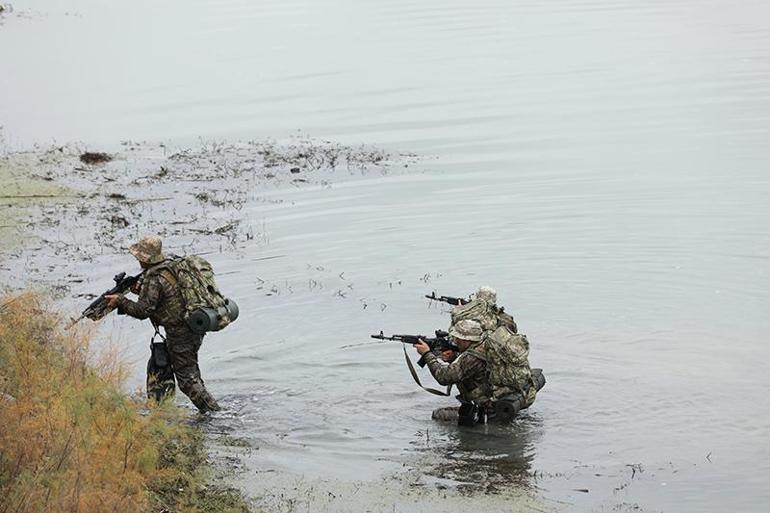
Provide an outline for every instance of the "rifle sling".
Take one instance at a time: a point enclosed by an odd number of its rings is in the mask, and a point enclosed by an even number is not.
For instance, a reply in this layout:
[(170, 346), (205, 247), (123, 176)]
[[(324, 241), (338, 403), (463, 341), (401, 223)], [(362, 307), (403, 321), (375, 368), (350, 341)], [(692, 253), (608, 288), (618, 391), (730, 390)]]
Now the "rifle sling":
[(420, 381), (416, 371), (413, 364), (408, 356), (405, 345), (402, 346), (404, 353), (405, 359), (410, 372), (414, 380), (418, 386), (430, 393), (441, 396), (449, 396), (451, 392), (452, 385), (451, 384), (447, 387), (446, 392), (442, 392), (438, 390), (431, 388), (423, 386)]

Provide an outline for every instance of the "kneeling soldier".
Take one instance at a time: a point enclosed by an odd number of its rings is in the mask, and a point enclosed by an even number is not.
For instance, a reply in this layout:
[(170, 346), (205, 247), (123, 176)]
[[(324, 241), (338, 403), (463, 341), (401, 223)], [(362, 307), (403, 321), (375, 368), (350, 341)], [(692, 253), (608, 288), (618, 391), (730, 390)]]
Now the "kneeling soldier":
[[(487, 359), (483, 349), (482, 340), (483, 331), (479, 322), (472, 320), (461, 320), (452, 326), (449, 333), (457, 345), (459, 355), (449, 364), (443, 363), (435, 354), (431, 353), (428, 345), (422, 342), (415, 345), (417, 352), (424, 357), (426, 363), (431, 373), (438, 383), (444, 385), (456, 385), (460, 393), (459, 397), (463, 405), (459, 410), (457, 414), (461, 423), (470, 422), (472, 417), (485, 418), (488, 409), (491, 395), (491, 386), (488, 379), (487, 364)], [(450, 412), (450, 416), (455, 414)]]

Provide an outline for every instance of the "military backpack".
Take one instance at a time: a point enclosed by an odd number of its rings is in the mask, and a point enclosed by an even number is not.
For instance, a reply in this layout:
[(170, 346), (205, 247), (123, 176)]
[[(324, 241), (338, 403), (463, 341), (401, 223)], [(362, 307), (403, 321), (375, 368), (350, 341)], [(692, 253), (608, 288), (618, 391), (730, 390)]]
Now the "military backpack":
[(526, 406), (530, 406), (534, 402), (537, 390), (533, 380), (528, 360), (529, 350), (529, 343), (526, 335), (514, 333), (504, 325), (491, 332), (486, 333), (483, 342), (484, 352), (486, 357), (493, 400), (498, 400), (508, 395), (519, 393), (524, 397)]
[(195, 332), (202, 333), (221, 330), (237, 319), (239, 311), (235, 302), (222, 294), (217, 287), (212, 266), (206, 259), (196, 255), (184, 257), (175, 257), (168, 262), (168, 267), (177, 279), (177, 284), (184, 303), (185, 311), (185, 320), (190, 328)]
[(473, 320), (479, 322), (484, 331), (493, 330), (498, 327), (497, 308), (493, 304), (483, 300), (476, 299), (464, 305), (454, 307), (451, 311), (451, 325), (453, 326), (458, 322), (464, 320)]
[(494, 330), (501, 326), (507, 326), (513, 333), (517, 333), (517, 327), (513, 317), (505, 312), (494, 304), (484, 300), (476, 299), (464, 305), (454, 307), (451, 311), (451, 326), (462, 320), (473, 320), (479, 322), (484, 332)]

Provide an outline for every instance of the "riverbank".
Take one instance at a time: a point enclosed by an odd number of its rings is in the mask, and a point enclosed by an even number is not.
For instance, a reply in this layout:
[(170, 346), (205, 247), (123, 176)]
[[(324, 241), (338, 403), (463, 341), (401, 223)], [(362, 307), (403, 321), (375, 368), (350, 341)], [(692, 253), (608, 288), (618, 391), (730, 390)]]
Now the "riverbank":
[[(410, 155), (391, 155), (376, 148), (346, 146), (326, 141), (297, 137), (287, 141), (201, 142), (198, 146), (184, 147), (126, 141), (106, 152), (78, 144), (68, 144), (27, 151), (6, 151), (0, 154), (0, 176), (11, 184), (0, 200), (0, 213), (2, 217), (0, 282), (10, 291), (37, 284), (54, 289), (62, 296), (80, 297), (85, 291), (72, 292), (84, 281), (82, 263), (104, 261), (117, 254), (124, 254), (126, 247), (141, 234), (156, 233), (177, 253), (223, 251), (235, 251), (246, 245), (267, 244), (269, 237), (264, 223), (242, 213), (245, 204), (290, 205), (290, 201), (274, 195), (275, 191), (290, 188), (323, 188), (364, 175), (396, 173), (417, 159)], [(97, 153), (105, 153), (103, 158), (88, 158)]]
[(244, 497), (232, 487), (213, 484), (218, 472), (209, 462), (202, 434), (188, 424), (174, 407), (149, 408), (143, 401), (128, 396), (122, 391), (126, 372), (124, 363), (111, 351), (94, 352), (90, 347), (90, 334), (86, 331), (64, 331), (61, 318), (43, 298), (33, 294), (0, 297), (0, 425), (0, 493), (4, 497), (2, 511), (51, 512), (143, 511), (148, 513), (171, 512), (249, 512), (249, 507)]

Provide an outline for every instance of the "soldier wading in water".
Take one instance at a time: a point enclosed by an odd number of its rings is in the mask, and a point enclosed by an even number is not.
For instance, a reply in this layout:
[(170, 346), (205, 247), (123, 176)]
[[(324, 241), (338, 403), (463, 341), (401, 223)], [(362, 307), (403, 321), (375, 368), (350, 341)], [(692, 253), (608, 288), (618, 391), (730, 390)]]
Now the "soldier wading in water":
[[(185, 305), (178, 281), (172, 267), (172, 261), (162, 253), (162, 240), (156, 236), (149, 236), (130, 246), (129, 251), (138, 261), (145, 273), (139, 287), (131, 290), (139, 295), (137, 302), (118, 294), (104, 296), (110, 308), (118, 308), (118, 312), (141, 320), (149, 318), (156, 330), (152, 343), (152, 352), (147, 369), (147, 393), (149, 398), (159, 402), (174, 395), (175, 377), (180, 389), (201, 412), (221, 410), (218, 403), (205, 387), (198, 364), (198, 353), (202, 343), (203, 335), (192, 331), (185, 320)], [(162, 326), (165, 332), (165, 338), (158, 329)], [(160, 337), (160, 342), (156, 341), (156, 337)]]
[[(443, 415), (449, 418), (456, 419), (460, 417), (461, 424), (464, 420), (470, 423), (475, 423), (474, 417), (480, 415), (486, 417), (486, 410), (492, 394), (491, 386), (488, 379), (487, 364), (487, 358), (483, 350), (482, 342), (483, 331), (480, 323), (473, 320), (460, 320), (450, 328), (449, 336), (452, 337), (458, 348), (459, 356), (448, 364), (444, 363), (432, 352), (427, 344), (422, 342), (415, 345), (416, 350), (424, 359), (432, 375), (440, 385), (456, 385), (459, 391), (462, 406), (444, 409)], [(481, 408), (480, 412), (475, 408)]]
[(497, 295), (494, 289), (485, 286), (480, 288), (468, 302), (461, 303), (452, 309), (449, 333), (456, 343), (458, 350), (443, 350), (439, 356), (429, 353), (430, 349), (426, 343), (415, 344), (416, 349), (423, 357), (433, 377), (442, 385), (457, 385), (461, 407), (446, 407), (435, 410), (432, 416), (434, 420), (457, 421), (463, 425), (471, 425), (493, 419), (504, 422), (511, 419), (519, 410), (528, 408), (534, 401), (538, 390), (546, 384), (541, 369), (531, 369), (528, 361), (529, 343), (526, 335), (519, 334), (514, 319), (496, 304)]

